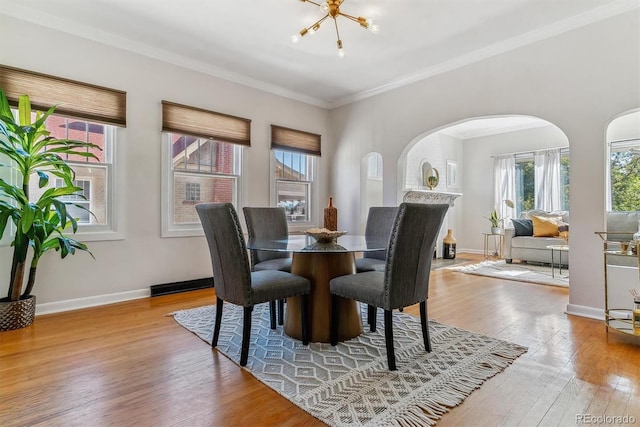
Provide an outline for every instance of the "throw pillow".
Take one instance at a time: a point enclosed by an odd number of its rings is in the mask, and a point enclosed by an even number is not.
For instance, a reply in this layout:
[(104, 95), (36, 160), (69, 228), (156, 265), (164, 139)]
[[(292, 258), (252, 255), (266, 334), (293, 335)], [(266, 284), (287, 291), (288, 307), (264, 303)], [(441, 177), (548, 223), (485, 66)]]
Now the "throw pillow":
[(532, 220), (528, 219), (512, 219), (511, 221), (513, 224), (515, 232), (514, 233), (515, 236), (533, 236), (533, 225)]
[(558, 224), (562, 221), (562, 217), (547, 217), (537, 216), (531, 215), (531, 218), (533, 226), (533, 237), (554, 237), (559, 235)]

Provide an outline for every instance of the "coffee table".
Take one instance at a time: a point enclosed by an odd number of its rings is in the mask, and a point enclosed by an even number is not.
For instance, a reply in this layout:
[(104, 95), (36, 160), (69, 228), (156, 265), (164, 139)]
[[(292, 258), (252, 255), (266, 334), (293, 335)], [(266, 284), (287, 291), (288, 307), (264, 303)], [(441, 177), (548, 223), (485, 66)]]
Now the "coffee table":
[(555, 259), (554, 254), (557, 250), (558, 254), (558, 260), (559, 274), (562, 274), (562, 252), (569, 252), (569, 245), (549, 245), (545, 248), (551, 250), (551, 260), (552, 278), (555, 278), (555, 265), (554, 261)]

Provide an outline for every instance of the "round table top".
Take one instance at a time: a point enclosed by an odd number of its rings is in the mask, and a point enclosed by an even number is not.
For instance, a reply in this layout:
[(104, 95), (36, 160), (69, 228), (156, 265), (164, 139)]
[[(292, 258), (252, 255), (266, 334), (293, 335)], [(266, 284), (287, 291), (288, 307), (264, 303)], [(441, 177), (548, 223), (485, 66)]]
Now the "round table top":
[(388, 241), (376, 241), (361, 235), (350, 235), (348, 234), (337, 238), (335, 242), (329, 243), (320, 243), (310, 236), (302, 235), (291, 235), (286, 239), (275, 240), (255, 239), (249, 239), (247, 242), (247, 249), (280, 252), (303, 252), (328, 253), (365, 252), (387, 250)]

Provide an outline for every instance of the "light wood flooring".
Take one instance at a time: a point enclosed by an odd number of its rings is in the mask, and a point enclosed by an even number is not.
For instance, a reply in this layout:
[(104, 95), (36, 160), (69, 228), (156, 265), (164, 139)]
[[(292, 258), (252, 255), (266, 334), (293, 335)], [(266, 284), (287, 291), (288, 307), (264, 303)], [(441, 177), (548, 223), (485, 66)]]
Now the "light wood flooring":
[[(167, 312), (214, 303), (214, 290), (203, 290), (37, 317), (35, 325), (21, 330), (0, 333), (0, 426), (313, 426), (321, 423), (255, 379), (248, 373), (176, 323)], [(530, 350), (504, 371), (486, 382), (460, 405), (443, 416), (437, 426), (574, 426), (580, 414), (635, 417), (636, 425), (640, 425), (640, 339), (613, 332), (607, 334), (602, 322), (563, 314), (568, 301), (568, 290), (561, 288), (500, 280), (443, 270), (433, 271), (428, 307), (429, 316), (441, 322), (525, 345)], [(418, 306), (404, 310), (418, 316)]]

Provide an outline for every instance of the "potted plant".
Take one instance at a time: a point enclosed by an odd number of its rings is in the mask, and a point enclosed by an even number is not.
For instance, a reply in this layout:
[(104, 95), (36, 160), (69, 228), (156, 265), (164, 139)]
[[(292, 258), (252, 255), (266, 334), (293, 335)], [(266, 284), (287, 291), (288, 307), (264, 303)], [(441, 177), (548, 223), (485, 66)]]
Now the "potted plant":
[[(63, 197), (75, 194), (83, 189), (73, 185), (75, 173), (61, 156), (68, 155), (96, 158), (89, 150), (101, 148), (92, 143), (51, 137), (45, 126), (45, 121), (54, 112), (55, 106), (44, 113), (38, 112), (32, 120), (30, 99), (27, 95), (20, 96), (18, 108), (18, 120), (14, 116), (4, 92), (0, 87), (0, 167), (12, 167), (17, 178), (15, 184), (0, 178), (0, 239), (7, 230), (11, 221), (15, 227), (15, 234), (11, 243), (13, 252), (7, 297), (0, 299), (0, 330), (10, 330), (27, 326), (32, 323), (35, 312), (35, 298), (32, 293), (39, 261), (42, 255), (51, 250), (59, 251), (62, 258), (75, 253), (76, 249), (89, 252), (86, 245), (63, 234), (70, 228), (74, 234), (77, 230), (77, 220), (67, 212), (67, 205), (71, 204), (86, 210), (83, 206), (64, 201)], [(30, 181), (37, 176), (38, 188), (44, 189), (39, 197), (30, 197)], [(62, 186), (47, 188), (51, 174), (62, 182)]]
[(488, 217), (484, 217), (489, 220), (491, 224), (491, 234), (501, 234), (502, 230), (501, 225), (503, 221), (503, 218), (499, 216), (495, 207)]

